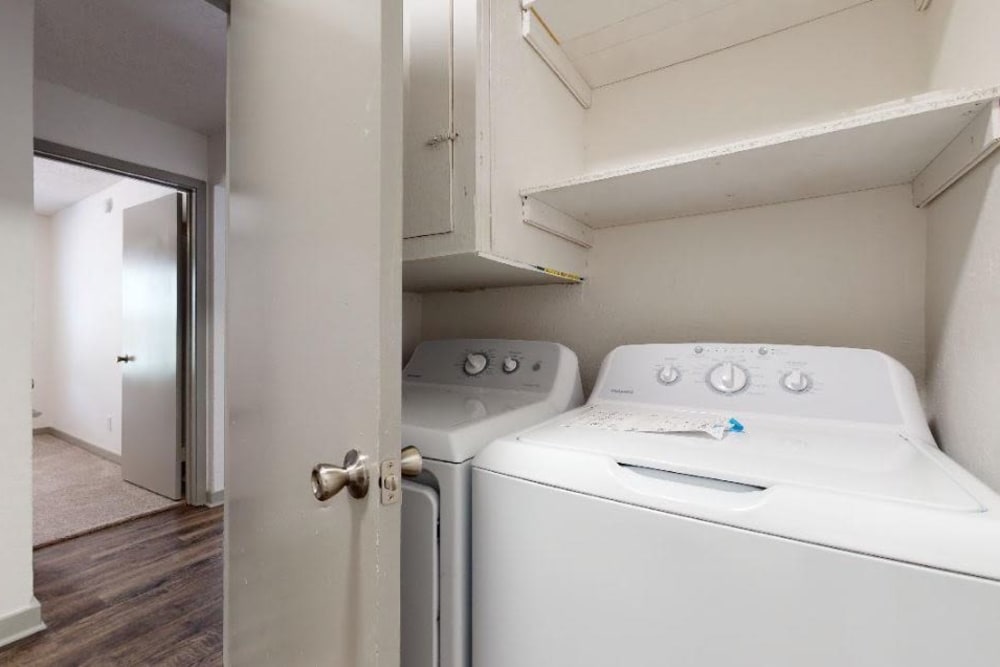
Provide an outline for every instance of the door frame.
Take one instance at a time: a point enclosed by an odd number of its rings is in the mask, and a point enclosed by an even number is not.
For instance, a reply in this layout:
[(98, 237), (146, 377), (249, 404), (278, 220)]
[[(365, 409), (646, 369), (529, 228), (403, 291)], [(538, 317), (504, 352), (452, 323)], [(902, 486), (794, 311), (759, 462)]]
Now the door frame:
[(205, 181), (134, 163), (41, 139), (34, 138), (34, 155), (170, 187), (188, 195), (190, 217), (186, 237), (186, 252), (178, 259), (184, 271), (180, 289), (183, 306), (178, 314), (183, 357), (181, 372), (183, 397), (178, 406), (183, 418), (183, 427), (180, 431), (184, 453), (183, 497), (189, 505), (204, 505), (209, 503), (207, 488), (209, 451), (213, 433), (209, 420), (213, 404), (212, 379), (208, 371), (212, 364), (214, 323), (212, 286), (213, 268), (213, 236), (207, 213), (208, 187)]

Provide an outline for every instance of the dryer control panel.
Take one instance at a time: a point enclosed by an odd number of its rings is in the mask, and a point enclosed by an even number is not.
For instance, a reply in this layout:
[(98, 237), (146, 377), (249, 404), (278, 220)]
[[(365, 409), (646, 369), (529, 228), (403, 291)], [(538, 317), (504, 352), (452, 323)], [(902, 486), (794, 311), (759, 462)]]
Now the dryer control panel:
[(518, 341), (487, 339), (426, 341), (419, 345), (403, 372), (403, 381), (470, 387), (542, 392), (550, 392), (560, 375), (560, 368), (566, 375), (566, 368), (577, 374), (577, 362), (574, 354), (567, 348), (559, 344), (539, 341)]
[(912, 377), (898, 362), (877, 351), (842, 348), (754, 344), (696, 343), (692, 344), (633, 345), (618, 347), (606, 357), (590, 400), (616, 400), (702, 410), (745, 412), (870, 423), (901, 424), (903, 420), (900, 401), (916, 402), (916, 410), (920, 409)]

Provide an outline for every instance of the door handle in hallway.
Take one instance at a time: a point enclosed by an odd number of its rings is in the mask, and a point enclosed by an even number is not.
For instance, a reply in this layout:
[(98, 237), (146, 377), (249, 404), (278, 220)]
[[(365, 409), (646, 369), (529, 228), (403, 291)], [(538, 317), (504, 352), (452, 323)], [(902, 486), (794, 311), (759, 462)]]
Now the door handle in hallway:
[(116, 363), (130, 363), (135, 361), (135, 355), (118, 355), (116, 358)]

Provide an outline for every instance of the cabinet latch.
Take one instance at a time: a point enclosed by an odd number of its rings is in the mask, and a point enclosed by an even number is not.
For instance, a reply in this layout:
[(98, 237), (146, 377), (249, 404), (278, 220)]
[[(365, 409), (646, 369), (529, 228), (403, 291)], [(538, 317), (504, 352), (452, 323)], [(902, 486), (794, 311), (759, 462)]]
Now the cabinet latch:
[(433, 147), (443, 143), (453, 142), (459, 137), (459, 133), (455, 132), (448, 134), (439, 134), (432, 137), (426, 142), (426, 146)]

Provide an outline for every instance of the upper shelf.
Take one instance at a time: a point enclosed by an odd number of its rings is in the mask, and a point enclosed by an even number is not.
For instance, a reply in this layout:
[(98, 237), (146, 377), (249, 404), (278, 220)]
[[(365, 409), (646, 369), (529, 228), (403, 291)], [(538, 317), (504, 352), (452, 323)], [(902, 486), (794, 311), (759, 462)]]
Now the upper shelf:
[(915, 204), (924, 205), (1000, 145), (1000, 87), (968, 91), (934, 93), (873, 107), (834, 121), (759, 138), (672, 156), (645, 164), (579, 177), (550, 185), (525, 189), (521, 194), (527, 201), (536, 200), (590, 227), (600, 228), (717, 212), (889, 186), (914, 183)]
[(567, 60), (592, 89), (686, 61), (819, 19), (865, 3), (870, 0), (616, 0), (522, 0), (522, 6), (536, 15)]

